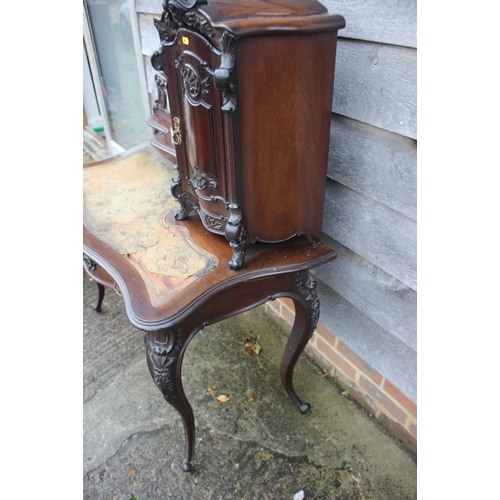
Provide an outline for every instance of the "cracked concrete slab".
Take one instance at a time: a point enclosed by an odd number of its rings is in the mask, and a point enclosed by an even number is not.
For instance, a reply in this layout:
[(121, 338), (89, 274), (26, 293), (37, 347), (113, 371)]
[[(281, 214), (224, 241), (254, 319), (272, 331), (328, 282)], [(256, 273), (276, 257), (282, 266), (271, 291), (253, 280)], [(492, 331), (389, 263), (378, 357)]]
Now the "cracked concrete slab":
[[(328, 379), (303, 354), (295, 370), (294, 382), (298, 395), (311, 404), (311, 410), (302, 416), (283, 390), (279, 377), (279, 364), (286, 340), (284, 332), (258, 308), (207, 328), (195, 336), (185, 355), (183, 369), (184, 387), (197, 420), (194, 473), (185, 473), (181, 468), (184, 450), (184, 437), (181, 418), (164, 400), (152, 380), (146, 365), (142, 333), (129, 324), (120, 297), (108, 290), (100, 315), (89, 307), (96, 294), (96, 285), (84, 275), (84, 499), (165, 499), (292, 499), (295, 493), (303, 490), (305, 499), (416, 499), (416, 458), (355, 402), (341, 395), (342, 390)], [(250, 357), (244, 349), (245, 338), (258, 336), (262, 350), (258, 357)], [(223, 393), (231, 399), (222, 405), (215, 398)], [(218, 388), (212, 393), (207, 390), (212, 384)], [(253, 393), (255, 401), (248, 401)]]

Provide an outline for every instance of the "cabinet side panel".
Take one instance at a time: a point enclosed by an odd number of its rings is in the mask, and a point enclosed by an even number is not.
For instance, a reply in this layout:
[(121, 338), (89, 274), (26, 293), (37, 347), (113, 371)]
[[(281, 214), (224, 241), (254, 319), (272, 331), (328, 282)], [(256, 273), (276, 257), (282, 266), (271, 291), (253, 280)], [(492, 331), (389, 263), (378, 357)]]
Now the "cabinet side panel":
[(307, 35), (277, 35), (252, 37), (241, 40), (238, 55), (238, 85), (241, 127), (242, 172), (244, 192), (244, 218), (248, 238), (266, 241), (277, 241), (289, 238), (298, 232), (308, 233), (315, 241), (321, 239), (334, 73), (336, 41), (337, 32)]

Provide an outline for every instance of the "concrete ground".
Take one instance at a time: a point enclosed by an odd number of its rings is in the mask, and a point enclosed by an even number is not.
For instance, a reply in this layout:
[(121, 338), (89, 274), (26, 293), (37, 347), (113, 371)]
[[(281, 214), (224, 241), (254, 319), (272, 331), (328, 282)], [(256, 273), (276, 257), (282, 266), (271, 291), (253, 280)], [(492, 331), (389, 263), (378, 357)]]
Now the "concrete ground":
[[(320, 372), (304, 354), (298, 362), (294, 377), (297, 394), (311, 404), (311, 410), (302, 416), (283, 390), (279, 378), (279, 364), (285, 343), (285, 333), (258, 308), (205, 329), (195, 336), (186, 353), (183, 369), (184, 386), (197, 420), (195, 460), (195, 470), (189, 474), (183, 471), (184, 436), (181, 418), (164, 400), (152, 380), (147, 367), (142, 334), (128, 323), (122, 299), (115, 292), (107, 290), (101, 313), (96, 313), (90, 306), (97, 296), (97, 286), (83, 273), (84, 299), (84, 436), (83, 479), (84, 499), (130, 500), (161, 499), (205, 500), (210, 499), (292, 499), (302, 491), (305, 499), (384, 499), (391, 500), (416, 499), (416, 458), (361, 408)], [(251, 357), (244, 349), (245, 338), (258, 336), (262, 350), (258, 357)], [(225, 395), (231, 399), (224, 404), (216, 400), (218, 395)], [(216, 392), (209, 392), (209, 386), (217, 386)]]

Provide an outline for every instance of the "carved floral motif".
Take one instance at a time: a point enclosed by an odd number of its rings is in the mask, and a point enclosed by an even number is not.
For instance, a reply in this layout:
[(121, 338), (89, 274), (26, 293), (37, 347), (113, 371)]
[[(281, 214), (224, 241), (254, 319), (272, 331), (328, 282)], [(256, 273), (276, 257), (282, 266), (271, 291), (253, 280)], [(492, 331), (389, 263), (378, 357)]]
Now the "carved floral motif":
[(173, 0), (165, 0), (163, 4), (163, 11), (160, 19), (155, 19), (154, 23), (159, 33), (162, 44), (166, 44), (174, 40), (177, 32), (180, 27), (187, 27), (196, 31), (208, 39), (212, 38), (214, 35), (213, 29), (207, 19), (199, 13), (188, 10), (198, 2), (180, 2)]
[(202, 95), (208, 95), (210, 91), (210, 82), (208, 77), (202, 80), (200, 76), (196, 70), (190, 65), (186, 64), (180, 69), (180, 73), (182, 78), (184, 92), (188, 94), (193, 99), (200, 97)]
[(311, 309), (311, 314), (310, 319), (311, 323), (309, 329), (309, 338), (312, 336), (315, 330), (319, 319), (320, 309), (320, 301), (316, 292), (317, 282), (313, 280), (309, 271), (305, 270), (296, 274), (295, 283), (297, 289)]
[(191, 185), (194, 189), (199, 190), (214, 189), (218, 189), (218, 185), (216, 181), (212, 178), (207, 175), (204, 171), (199, 177), (196, 173), (187, 181), (188, 185)]
[(87, 270), (91, 271), (95, 271), (97, 268), (97, 264), (91, 259), (87, 255), (83, 254), (83, 262)]
[[(188, 194), (182, 189), (181, 181), (181, 177), (178, 176), (172, 179), (171, 192), (174, 198), (178, 201), (181, 206), (180, 210), (176, 211), (174, 216), (176, 220), (180, 221), (185, 219), (189, 214), (192, 210), (197, 209), (197, 206), (188, 198)], [(179, 168), (176, 166), (177, 170)]]
[(204, 225), (209, 229), (219, 232), (223, 231), (225, 225), (225, 221), (223, 216), (215, 217), (206, 213), (202, 210), (199, 210), (199, 214), (202, 219)]
[[(178, 39), (179, 28), (187, 28), (201, 35), (212, 53), (216, 56), (215, 61), (220, 57), (220, 65), (215, 69), (211, 69), (206, 61), (193, 49), (183, 47), (173, 63), (176, 70), (180, 76), (181, 89), (187, 101), (193, 105), (204, 104), (202, 97), (212, 92), (212, 83), (221, 94), (221, 110), (225, 113), (234, 113), (237, 107), (236, 68), (238, 37), (226, 27), (220, 26), (214, 28), (201, 9), (195, 7), (200, 4), (207, 3), (206, 0), (164, 0), (161, 19), (155, 19), (155, 26), (159, 33), (162, 47), (152, 58), (153, 67), (157, 70), (163, 70), (165, 59), (162, 55), (162, 49), (177, 44), (189, 45), (189, 36)], [(184, 220), (193, 209), (198, 213), (205, 226), (210, 230), (225, 235), (232, 249), (232, 258), (229, 264), (231, 268), (238, 269), (242, 266), (247, 245), (246, 235), (243, 225), (242, 206), (225, 200), (228, 193), (218, 193), (219, 187), (216, 179), (202, 172), (196, 171), (189, 179), (181, 180), (180, 176), (173, 179), (171, 191), (182, 207), (175, 214), (176, 220)], [(173, 143), (178, 146), (183, 144), (182, 131), (177, 117), (173, 117), (172, 124)], [(206, 203), (222, 203), (230, 215), (215, 215), (206, 210)], [(185, 192), (182, 186), (186, 182), (194, 191)], [(228, 117), (227, 130), (232, 128), (232, 123)], [(194, 67), (190, 64), (192, 58), (198, 60)]]
[(178, 358), (182, 341), (182, 333), (179, 327), (163, 329), (161, 333), (166, 337), (163, 343), (155, 339), (155, 332), (144, 332), (146, 351), (148, 364), (153, 380), (162, 393), (165, 399), (169, 402), (176, 397), (175, 386), (176, 366), (176, 362)]

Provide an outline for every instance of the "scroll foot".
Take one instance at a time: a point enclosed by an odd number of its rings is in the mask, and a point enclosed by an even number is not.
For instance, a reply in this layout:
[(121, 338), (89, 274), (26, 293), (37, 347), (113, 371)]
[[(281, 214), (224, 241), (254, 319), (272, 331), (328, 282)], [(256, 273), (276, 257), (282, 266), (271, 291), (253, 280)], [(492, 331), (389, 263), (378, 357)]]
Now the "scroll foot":
[(245, 242), (241, 243), (237, 243), (229, 242), (232, 249), (232, 257), (228, 264), (231, 269), (236, 270), (240, 269), (244, 263), (246, 248)]

